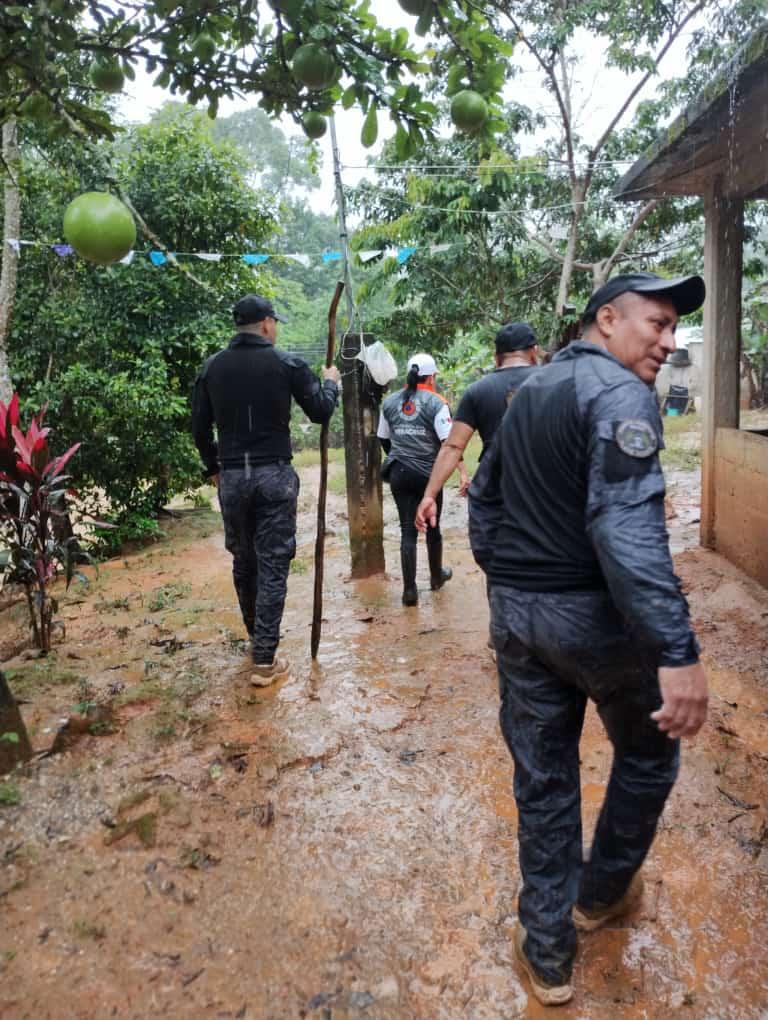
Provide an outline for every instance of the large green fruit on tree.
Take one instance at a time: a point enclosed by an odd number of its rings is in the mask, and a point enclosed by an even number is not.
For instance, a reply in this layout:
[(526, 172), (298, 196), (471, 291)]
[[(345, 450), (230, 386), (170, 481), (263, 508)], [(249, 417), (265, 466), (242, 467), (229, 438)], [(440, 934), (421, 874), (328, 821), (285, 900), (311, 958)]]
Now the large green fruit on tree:
[(488, 107), (483, 97), (478, 93), (469, 89), (464, 89), (456, 94), (451, 104), (451, 118), (458, 129), (467, 133), (474, 133), (482, 127), (488, 116)]
[(301, 9), (304, 4), (305, 0), (269, 0), (271, 7), (279, 14), (293, 20), (297, 19), (301, 13)]
[(63, 229), (66, 240), (82, 258), (100, 265), (109, 265), (122, 259), (132, 248), (136, 239), (136, 229), (132, 214), (122, 202), (110, 193), (102, 192), (87, 192), (74, 199), (66, 209), (63, 222)]
[(407, 13), (411, 15), (420, 17), (426, 10), (431, 2), (431, 0), (398, 0), (399, 6)]
[(113, 94), (121, 92), (124, 86), (125, 78), (120, 65), (115, 61), (106, 61), (96, 60), (91, 66), (89, 74), (92, 83), (99, 90)]
[(306, 43), (299, 47), (294, 55), (292, 66), (294, 75), (303, 85), (312, 90), (322, 90), (332, 84), (336, 75), (336, 65), (333, 57), (324, 46), (314, 43)]
[(308, 138), (315, 140), (325, 136), (327, 129), (327, 122), (325, 117), (317, 111), (308, 111), (304, 116), (302, 120), (303, 129)]

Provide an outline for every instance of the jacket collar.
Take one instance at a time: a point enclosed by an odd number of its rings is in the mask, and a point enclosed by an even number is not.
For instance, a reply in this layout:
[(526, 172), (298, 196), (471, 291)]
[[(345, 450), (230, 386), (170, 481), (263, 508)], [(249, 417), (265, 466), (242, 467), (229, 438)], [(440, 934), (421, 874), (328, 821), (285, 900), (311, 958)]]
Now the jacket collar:
[(552, 358), (552, 362), (570, 360), (583, 355), (591, 355), (605, 358), (618, 365), (626, 371), (630, 371), (617, 357), (598, 345), (588, 341), (572, 341), (567, 347), (560, 351)]
[(272, 347), (273, 345), (269, 340), (257, 334), (247, 333), (237, 333), (232, 338), (229, 345), (230, 347), (243, 346)]

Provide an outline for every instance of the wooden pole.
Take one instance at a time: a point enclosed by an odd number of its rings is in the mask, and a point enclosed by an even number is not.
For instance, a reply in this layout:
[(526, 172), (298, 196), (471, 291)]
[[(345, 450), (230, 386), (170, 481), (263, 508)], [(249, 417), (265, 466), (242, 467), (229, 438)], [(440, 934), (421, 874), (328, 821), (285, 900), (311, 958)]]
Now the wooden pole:
[[(327, 491), (329, 422), (322, 424), (320, 442), (320, 481), (317, 514), (317, 530), (314, 563), (314, 590), (311, 641), (311, 658), (316, 659), (320, 641), (322, 616), (324, 560), (325, 522)], [(337, 310), (345, 285), (339, 280), (330, 307), (328, 317), (328, 333), (325, 368), (330, 368), (333, 363), (335, 344)]]

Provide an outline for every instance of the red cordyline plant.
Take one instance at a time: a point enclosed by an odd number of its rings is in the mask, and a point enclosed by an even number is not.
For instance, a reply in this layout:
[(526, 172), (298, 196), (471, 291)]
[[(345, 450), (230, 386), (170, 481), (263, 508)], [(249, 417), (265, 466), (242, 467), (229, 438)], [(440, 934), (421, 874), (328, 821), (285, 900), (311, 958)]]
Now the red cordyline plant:
[(31, 623), (35, 642), (45, 655), (50, 650), (53, 619), (58, 607), (50, 592), (50, 586), (60, 569), (64, 571), (68, 588), (74, 574), (76, 562), (84, 556), (74, 536), (58, 540), (54, 523), (57, 518), (64, 522), (68, 519), (67, 496), (76, 494), (67, 485), (69, 477), (61, 472), (81, 444), (77, 443), (60, 456), (53, 456), (46, 440), (52, 429), (43, 426), (45, 406), (33, 417), (26, 432), (20, 426), (18, 395), (14, 393), (8, 405), (0, 400), (0, 528), (7, 552), (6, 577), (23, 585), (26, 591)]

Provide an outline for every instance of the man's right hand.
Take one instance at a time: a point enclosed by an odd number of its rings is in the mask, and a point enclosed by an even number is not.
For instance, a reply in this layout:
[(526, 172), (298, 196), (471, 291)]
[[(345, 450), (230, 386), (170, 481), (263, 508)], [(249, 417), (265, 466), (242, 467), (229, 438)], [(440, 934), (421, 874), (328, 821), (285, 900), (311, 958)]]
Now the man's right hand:
[(700, 662), (692, 665), (680, 667), (659, 667), (658, 676), (663, 702), (660, 709), (650, 715), (657, 724), (671, 739), (694, 736), (702, 726), (707, 716), (708, 689), (706, 673)]
[(338, 385), (340, 384), (340, 374), (336, 366), (331, 366), (323, 369), (323, 376), (324, 380), (330, 380), (334, 382)]
[(419, 532), (426, 533), (428, 527), (437, 527), (437, 505), (435, 499), (430, 496), (424, 496), (421, 501), (417, 509), (415, 520), (415, 526)]

